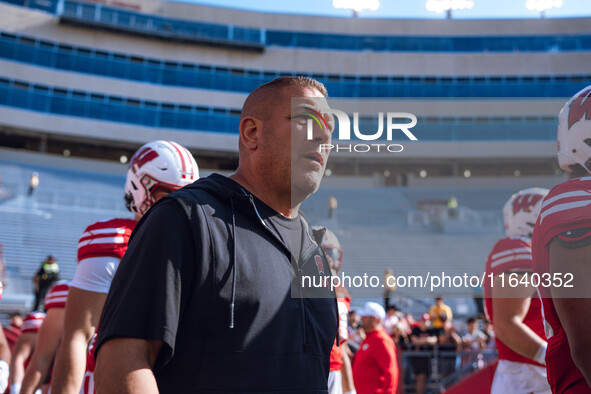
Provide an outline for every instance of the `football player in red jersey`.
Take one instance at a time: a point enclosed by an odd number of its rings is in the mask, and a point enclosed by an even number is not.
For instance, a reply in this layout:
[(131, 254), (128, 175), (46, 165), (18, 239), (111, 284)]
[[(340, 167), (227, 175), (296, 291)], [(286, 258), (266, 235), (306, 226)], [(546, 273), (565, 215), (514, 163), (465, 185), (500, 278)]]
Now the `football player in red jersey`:
[(21, 384), (25, 373), (25, 369), (34, 351), (39, 330), (45, 318), (46, 314), (42, 312), (33, 311), (25, 317), (22, 327), (22, 334), (18, 339), (14, 347), (14, 351), (11, 359), (9, 380), (10, 384), (10, 393), (16, 394), (20, 394)]
[(492, 383), (491, 394), (498, 394), (511, 392), (536, 393), (550, 393), (550, 388), (547, 382), (544, 356), (547, 344), (541, 314), (541, 303), (533, 286), (527, 284), (532, 272), (531, 238), (535, 223), (540, 212), (543, 199), (549, 190), (538, 188), (528, 188), (512, 195), (503, 208), (503, 217), (507, 236), (496, 243), (488, 257), (486, 264), (484, 288), (485, 300), (485, 311), (494, 328), (497, 347), (499, 354), (499, 363)]
[(68, 282), (64, 281), (58, 281), (48, 292), (45, 301), (46, 316), (40, 329), (37, 338), (34, 351), (29, 364), (26, 368), (20, 391), (21, 394), (33, 394), (40, 385), (46, 385), (49, 381), (49, 374), (59, 343), (60, 343), (64, 325), (64, 312), (69, 286)]
[[(9, 364), (11, 357), (11, 351), (3, 329), (0, 323), (0, 393), (4, 393), (8, 387), (9, 371)], [(0, 299), (2, 298), (3, 286), (0, 281)]]
[(559, 115), (557, 138), (558, 142), (558, 162), (561, 169), (569, 173), (572, 179), (554, 187), (544, 200), (541, 213), (536, 224), (532, 244), (534, 268), (541, 280), (538, 289), (542, 302), (548, 345), (546, 356), (548, 380), (554, 393), (591, 393), (591, 337), (588, 332), (591, 327), (591, 287), (588, 282), (591, 276), (591, 89), (589, 85), (570, 99), (564, 106)]
[[(345, 349), (348, 338), (348, 314), (350, 309), (351, 297), (345, 286), (340, 286), (335, 289), (338, 304), (339, 322), (339, 343), (338, 345), (336, 339), (330, 354), (330, 368), (328, 382), (328, 394), (346, 394), (354, 391), (354, 387), (352, 377), (351, 362)], [(330, 229), (326, 229), (321, 244), (329, 263), (332, 275), (337, 276), (342, 266), (343, 256), (343, 251), (340, 243), (337, 237)], [(321, 227), (314, 226), (314, 230), (319, 230)]]
[[(62, 344), (58, 350), (51, 385), (51, 392), (78, 394), (82, 386), (85, 370), (88, 366), (92, 375), (93, 363), (86, 362), (89, 343), (95, 334), (112, 278), (128, 245), (129, 238), (137, 222), (156, 201), (175, 190), (192, 183), (199, 178), (198, 166), (190, 152), (176, 142), (159, 140), (145, 144), (135, 153), (130, 161), (125, 187), (125, 198), (128, 209), (136, 215), (134, 219), (117, 218), (100, 221), (88, 226), (78, 242), (78, 265), (76, 273), (70, 284), (65, 311), (65, 320)], [(91, 387), (93, 382), (83, 385)]]

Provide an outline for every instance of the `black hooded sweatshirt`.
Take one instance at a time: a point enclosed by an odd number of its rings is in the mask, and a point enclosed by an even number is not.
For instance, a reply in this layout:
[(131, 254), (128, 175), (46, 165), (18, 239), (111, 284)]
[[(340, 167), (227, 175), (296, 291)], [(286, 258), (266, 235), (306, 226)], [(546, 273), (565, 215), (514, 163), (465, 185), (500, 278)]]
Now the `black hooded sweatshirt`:
[(272, 210), (234, 181), (214, 173), (162, 199), (142, 218), (132, 235), (129, 246), (114, 277), (105, 305), (98, 336), (96, 356), (106, 340), (118, 337), (126, 337), (161, 340), (164, 344), (154, 367), (154, 373), (161, 393), (228, 393), (239, 392), (326, 393), (329, 370), (329, 355), (337, 333), (338, 319), (336, 299), (328, 286), (301, 288), (301, 276), (322, 277), (330, 275), (329, 265), (319, 245), (323, 232), (313, 231), (300, 214), (303, 234), (299, 261), (292, 260), (289, 248), (264, 213)]

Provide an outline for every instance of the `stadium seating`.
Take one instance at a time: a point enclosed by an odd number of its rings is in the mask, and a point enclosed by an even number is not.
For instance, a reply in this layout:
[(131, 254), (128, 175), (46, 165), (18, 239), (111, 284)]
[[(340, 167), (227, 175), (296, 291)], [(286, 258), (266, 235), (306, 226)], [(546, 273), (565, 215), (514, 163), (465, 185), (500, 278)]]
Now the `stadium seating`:
[[(0, 31), (0, 58), (66, 71), (71, 71), (157, 84), (239, 92), (249, 92), (260, 85), (282, 75), (303, 74), (287, 69), (271, 72), (267, 70), (247, 69), (240, 67), (230, 68), (212, 64), (181, 62), (172, 60), (145, 57), (119, 52), (66, 44), (25, 35), (15, 34)], [(548, 76), (542, 75), (466, 76), (390, 75), (359, 75), (307, 72), (306, 74), (323, 82), (332, 95), (338, 97), (563, 97), (586, 86), (585, 82), (590, 79), (591, 75), (564, 75)]]

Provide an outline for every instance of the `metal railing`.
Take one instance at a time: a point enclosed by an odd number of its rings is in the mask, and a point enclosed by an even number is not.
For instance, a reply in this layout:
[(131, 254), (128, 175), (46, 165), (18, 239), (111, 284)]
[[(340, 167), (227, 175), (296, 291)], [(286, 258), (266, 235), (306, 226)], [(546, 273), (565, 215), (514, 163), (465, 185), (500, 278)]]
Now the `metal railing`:
[(183, 41), (205, 43), (242, 49), (264, 50), (265, 44), (265, 29), (243, 27), (230, 25), (209, 23), (168, 18), (110, 7), (99, 4), (92, 4), (73, 1), (59, 1), (57, 7), (57, 14), (61, 21), (80, 23), (138, 34), (143, 34), (159, 38), (173, 39)]
[(416, 345), (408, 345), (407, 350), (400, 347), (397, 350), (401, 352), (402, 365), (399, 365), (399, 371), (403, 377), (403, 392), (408, 393), (414, 393), (416, 375), (413, 370), (413, 359), (422, 358), (426, 358), (428, 362), (428, 373), (427, 388), (433, 393), (439, 393), (444, 391), (472, 373), (483, 368), (498, 359), (498, 354), (496, 350), (467, 350), (459, 351), (441, 350), (440, 345), (435, 345), (432, 350), (428, 350), (421, 351), (413, 350)]

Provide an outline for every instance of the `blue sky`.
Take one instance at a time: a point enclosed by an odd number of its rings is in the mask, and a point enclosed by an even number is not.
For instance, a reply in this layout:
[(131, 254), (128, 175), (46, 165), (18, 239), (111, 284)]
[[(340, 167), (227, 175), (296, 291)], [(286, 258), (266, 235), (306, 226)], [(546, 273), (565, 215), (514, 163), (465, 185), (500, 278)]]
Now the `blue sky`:
[[(181, 0), (194, 3), (259, 11), (272, 12), (336, 16), (347, 17), (351, 16), (351, 11), (335, 9), (332, 5), (332, 0), (300, 0), (296, 1), (278, 0)], [(470, 10), (454, 11), (453, 17), (458, 19), (475, 18), (540, 18), (540, 13), (533, 11), (529, 11), (525, 6), (525, 0), (474, 0), (474, 8)], [(380, 0), (380, 9), (374, 12), (366, 11), (360, 12), (360, 17), (395, 18), (445, 18), (444, 14), (439, 14), (427, 11), (425, 5), (425, 0)], [(546, 12), (546, 17), (564, 17), (591, 16), (591, 0), (564, 0), (564, 5), (559, 9), (553, 9)]]

